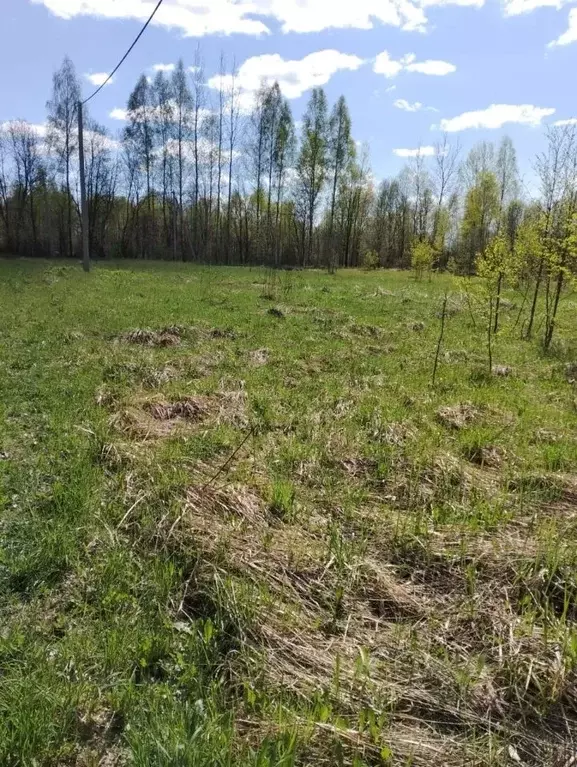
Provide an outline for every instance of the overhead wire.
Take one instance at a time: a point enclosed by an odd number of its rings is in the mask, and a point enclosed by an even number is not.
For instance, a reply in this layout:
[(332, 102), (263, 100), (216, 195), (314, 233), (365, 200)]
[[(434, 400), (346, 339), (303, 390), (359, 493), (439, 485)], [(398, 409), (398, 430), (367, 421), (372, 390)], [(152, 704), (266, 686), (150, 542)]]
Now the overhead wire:
[(135, 39), (119, 62), (106, 79), (91, 95), (82, 102), (82, 105), (84, 105), (98, 94), (102, 90), (115, 74), (126, 59), (152, 20), (164, 0), (159, 0), (156, 6)]

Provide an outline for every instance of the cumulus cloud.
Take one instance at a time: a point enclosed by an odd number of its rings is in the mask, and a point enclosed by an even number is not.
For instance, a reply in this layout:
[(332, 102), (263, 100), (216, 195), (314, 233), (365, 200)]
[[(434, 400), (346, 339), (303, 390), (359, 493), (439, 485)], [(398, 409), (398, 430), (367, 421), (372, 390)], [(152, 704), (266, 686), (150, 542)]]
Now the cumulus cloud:
[(122, 121), (126, 121), (128, 117), (128, 111), (123, 108), (115, 108), (108, 114), (111, 119)]
[(173, 72), (175, 68), (175, 63), (157, 63), (152, 65), (151, 69), (156, 72), (167, 72), (165, 73)]
[(435, 107), (425, 106), (420, 102), (416, 101), (416, 102), (411, 103), (404, 99), (398, 99), (393, 102), (393, 106), (399, 109), (410, 112), (425, 111), (438, 111)]
[(451, 63), (440, 60), (427, 60), (420, 62), (416, 60), (415, 54), (411, 53), (406, 54), (398, 60), (392, 59), (388, 51), (383, 51), (375, 58), (373, 66), (373, 71), (377, 74), (381, 74), (388, 78), (393, 78), (403, 71), (414, 72), (434, 76), (444, 76), (452, 73), (456, 71), (456, 66)]
[(548, 47), (559, 46), (563, 46), (577, 41), (577, 8), (570, 9), (568, 20), (568, 29), (555, 40), (549, 43)]
[(400, 61), (396, 61), (391, 58), (389, 53), (385, 50), (377, 56), (374, 62), (373, 71), (377, 74), (381, 74), (388, 78), (396, 77), (403, 69), (403, 65)]
[[(178, 30), (186, 36), (239, 33), (258, 36), (270, 32), (270, 21), (280, 24), (283, 32), (310, 33), (331, 29), (370, 29), (379, 24), (397, 27), (407, 31), (424, 31), (428, 22), (423, 8), (436, 5), (482, 6), (485, 0), (363, 0), (355, 3), (348, 0), (165, 0), (153, 19), (155, 25)], [(55, 15), (67, 19), (82, 15), (110, 19), (127, 18), (142, 21), (149, 17), (152, 6), (150, 0), (32, 0), (33, 3), (43, 5)]]
[(456, 71), (456, 66), (448, 62), (440, 60), (426, 60), (422, 62), (413, 62), (406, 65), (406, 70), (410, 72), (416, 72), (427, 75), (434, 76), (444, 76), (452, 73)]
[(558, 10), (563, 6), (573, 0), (503, 0), (502, 7), (505, 16), (514, 16), (529, 13), (541, 7), (551, 7)]
[(24, 130), (28, 129), (39, 138), (45, 138), (47, 131), (47, 127), (45, 123), (36, 124), (21, 120), (6, 120), (1, 122), (0, 123), (0, 130), (13, 130), (18, 131), (19, 129)]
[(555, 108), (544, 108), (531, 105), (519, 105), (493, 104), (485, 109), (466, 112), (449, 119), (442, 119), (440, 125), (441, 130), (448, 132), (456, 132), (471, 129), (497, 129), (508, 123), (514, 123), (532, 126), (538, 126), (544, 118), (554, 114)]
[[(140, 110), (136, 110), (132, 112), (124, 108), (113, 108), (109, 113), (109, 117), (114, 120), (117, 120), (122, 122), (130, 119), (134, 119), (138, 122), (141, 118), (144, 119), (144, 112)], [(152, 107), (147, 110), (146, 117), (152, 122), (158, 121), (164, 116), (158, 107)], [(214, 114), (212, 110), (204, 108), (200, 108), (198, 113), (200, 122), (210, 115)], [(173, 110), (177, 109), (175, 100), (167, 102)]]
[[(28, 131), (36, 135), (39, 140), (38, 145), (38, 149), (41, 154), (48, 154), (49, 150), (49, 129), (47, 123), (32, 123), (22, 120), (7, 120), (0, 123), (0, 130)], [(84, 130), (84, 137), (85, 145), (93, 144), (96, 150), (115, 150), (119, 148), (119, 143), (113, 137), (90, 130)], [(52, 127), (50, 132), (53, 135), (54, 128)]]
[[(95, 86), (100, 86), (106, 81), (108, 77), (108, 73), (99, 72), (101, 73), (86, 73), (85, 76), (86, 79)], [(109, 85), (114, 82), (114, 78), (111, 78), (107, 84)]]
[[(157, 26), (176, 29), (188, 36), (198, 37), (213, 34), (229, 34), (238, 33), (258, 36), (269, 32), (268, 27), (261, 21), (251, 17), (255, 10), (254, 6), (248, 2), (239, 3), (232, 0), (166, 0), (156, 13), (152, 23)], [(107, 19), (132, 19), (143, 22), (150, 16), (152, 5), (148, 0), (64, 0), (32, 0), (33, 3), (43, 5), (55, 15), (67, 20), (79, 16), (88, 16)]]
[(423, 146), (412, 149), (406, 148), (397, 148), (393, 149), (393, 153), (397, 156), (402, 158), (425, 157), (434, 156), (436, 151), (434, 146), (426, 145), (428, 146)]
[[(250, 109), (254, 100), (254, 96), (263, 81), (270, 84), (276, 80), (286, 98), (296, 99), (312, 88), (325, 85), (333, 75), (342, 70), (356, 71), (364, 62), (361, 58), (329, 49), (312, 53), (299, 60), (285, 60), (278, 54), (268, 54), (250, 58), (242, 64), (235, 79), (235, 84), (241, 91), (241, 108)], [(208, 80), (209, 87), (217, 89), (222, 85), (226, 88), (231, 86), (231, 77), (216, 75)]]
[(573, 125), (577, 125), (577, 117), (571, 118), (558, 120), (552, 123), (554, 127), (560, 127)]

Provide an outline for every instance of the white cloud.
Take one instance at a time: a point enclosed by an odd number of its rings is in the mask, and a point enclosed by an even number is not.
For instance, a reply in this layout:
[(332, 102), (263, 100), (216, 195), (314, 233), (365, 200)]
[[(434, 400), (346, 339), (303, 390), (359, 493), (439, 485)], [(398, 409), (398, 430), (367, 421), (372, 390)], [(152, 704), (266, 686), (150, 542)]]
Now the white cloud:
[[(27, 129), (37, 136), (39, 140), (38, 146), (40, 153), (47, 154), (49, 151), (48, 140), (48, 125), (45, 123), (32, 123), (22, 120), (7, 120), (0, 123), (0, 130), (21, 129)], [(85, 130), (83, 135), (86, 148), (94, 141), (94, 146), (102, 150), (106, 149), (115, 150), (119, 148), (119, 142), (109, 136), (89, 130)]]
[[(153, 19), (153, 25), (176, 29), (188, 36), (238, 33), (258, 36), (270, 32), (269, 20), (280, 24), (283, 32), (311, 33), (331, 29), (373, 29), (376, 24), (389, 25), (409, 31), (424, 31), (428, 22), (423, 8), (436, 5), (482, 6), (485, 0), (358, 0), (354, 2), (347, 0), (165, 0)], [(150, 14), (152, 7), (150, 0), (30, 0), (36, 4), (42, 4), (55, 15), (67, 19), (82, 16), (112, 19), (127, 18), (143, 22)]]
[(393, 106), (399, 109), (410, 112), (414, 112), (419, 111), (423, 108), (423, 104), (420, 102), (409, 103), (406, 99), (398, 99), (393, 102)]
[[(126, 108), (113, 108), (109, 113), (109, 117), (112, 119), (124, 122), (134, 116), (138, 122), (138, 118), (141, 113), (137, 109), (131, 114)], [(160, 119), (161, 113), (160, 109), (156, 107), (152, 107), (148, 109), (147, 114), (148, 119), (152, 122)], [(211, 109), (201, 108), (199, 110), (199, 120), (201, 121), (213, 113)], [(169, 101), (168, 104), (172, 109), (176, 109), (176, 103), (173, 101)]]
[(406, 66), (406, 70), (410, 72), (416, 72), (427, 75), (434, 76), (444, 76), (452, 73), (456, 71), (456, 66), (448, 62), (440, 60), (424, 60), (426, 61), (410, 63)]
[(437, 109), (433, 107), (425, 106), (420, 102), (416, 101), (416, 102), (411, 103), (404, 99), (398, 99), (393, 102), (393, 106), (399, 109), (410, 112), (425, 111), (432, 111), (437, 112)]
[(558, 120), (552, 123), (553, 126), (558, 127), (574, 125), (577, 125), (577, 117), (571, 118)]
[(397, 76), (403, 68), (403, 64), (399, 61), (392, 60), (389, 54), (386, 50), (377, 55), (374, 63), (373, 70), (376, 74), (381, 74), (388, 78), (391, 78)]
[(27, 122), (27, 121), (15, 119), (17, 120), (7, 120), (0, 123), (0, 129), (7, 130), (13, 129), (16, 130), (21, 127), (24, 127), (28, 129), (33, 133), (40, 138), (45, 138), (47, 131), (47, 127), (45, 123), (37, 124)]
[(175, 68), (175, 63), (158, 63), (153, 65), (152, 65), (151, 69), (156, 72), (173, 72)]
[(514, 16), (529, 13), (541, 7), (551, 7), (557, 10), (561, 9), (563, 5), (572, 1), (573, 0), (503, 0), (502, 6), (504, 15), (507, 16)]
[(115, 108), (108, 114), (111, 119), (122, 121), (126, 121), (128, 117), (128, 110), (121, 108)]
[(574, 8), (569, 11), (568, 22), (568, 27), (566, 31), (559, 36), (556, 40), (552, 41), (548, 44), (548, 47), (559, 46), (563, 46), (577, 41), (577, 8)]
[(440, 6), (455, 5), (463, 7), (471, 7), (480, 8), (484, 6), (486, 0), (421, 0), (420, 3), (423, 7), (434, 6)]
[[(156, 13), (152, 23), (157, 26), (178, 29), (187, 36), (203, 36), (213, 34), (228, 34), (239, 33), (251, 35), (261, 35), (269, 31), (265, 23), (250, 17), (257, 10), (253, 3), (244, 1), (239, 3), (234, 0), (166, 0)], [(33, 3), (43, 5), (55, 15), (68, 20), (78, 16), (89, 16), (107, 19), (133, 19), (143, 22), (150, 16), (152, 5), (149, 0), (32, 0)]]
[(373, 71), (377, 74), (381, 74), (388, 78), (396, 77), (402, 71), (414, 72), (427, 75), (442, 76), (452, 73), (456, 71), (456, 66), (448, 62), (440, 60), (427, 60), (420, 62), (416, 61), (416, 56), (412, 53), (406, 54), (398, 60), (392, 59), (388, 51), (384, 51), (376, 57), (373, 66)]
[[(100, 86), (106, 81), (108, 77), (108, 73), (100, 72), (102, 73), (86, 73), (85, 78), (95, 86)], [(112, 77), (107, 84), (108, 85), (115, 81)]]
[(421, 156), (424, 157), (434, 156), (436, 151), (434, 146), (427, 145), (429, 146), (423, 146), (412, 149), (404, 148), (397, 148), (393, 149), (393, 152), (396, 156), (404, 158), (409, 158)]
[(442, 131), (455, 132), (470, 129), (497, 129), (508, 123), (513, 123), (538, 126), (544, 118), (554, 114), (555, 108), (543, 108), (532, 105), (520, 105), (492, 104), (487, 109), (466, 112), (453, 118), (441, 120), (440, 127)]
[[(359, 57), (328, 49), (316, 52), (297, 60), (285, 60), (278, 54), (267, 54), (250, 58), (244, 62), (238, 71), (235, 82), (236, 86), (241, 90), (241, 108), (248, 110), (253, 105), (254, 96), (263, 81), (270, 84), (277, 80), (285, 97), (292, 99), (298, 98), (309, 89), (325, 85), (336, 72), (343, 70), (356, 71), (364, 62)], [(221, 87), (221, 76), (217, 75), (208, 80), (209, 87), (217, 89)], [(230, 76), (225, 76), (222, 81), (225, 88), (230, 86), (231, 80)]]

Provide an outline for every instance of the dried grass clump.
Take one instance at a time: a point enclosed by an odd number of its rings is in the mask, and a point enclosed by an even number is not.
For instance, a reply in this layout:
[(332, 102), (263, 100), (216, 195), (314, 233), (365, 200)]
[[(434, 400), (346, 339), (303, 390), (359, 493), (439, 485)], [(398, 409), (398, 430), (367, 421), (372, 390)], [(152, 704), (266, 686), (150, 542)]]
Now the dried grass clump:
[(184, 513), (185, 518), (203, 519), (210, 524), (213, 521), (241, 520), (253, 524), (258, 524), (263, 521), (264, 505), (261, 499), (246, 487), (241, 485), (233, 485), (222, 489), (212, 487), (194, 486), (188, 489), (185, 500)]
[(237, 337), (237, 333), (233, 329), (229, 328), (221, 328), (215, 327), (209, 330), (210, 337), (217, 339), (226, 339), (235, 340)]
[(251, 364), (255, 367), (259, 367), (263, 366), (267, 364), (269, 360), (269, 351), (265, 348), (254, 350), (249, 353), (249, 360)]
[(377, 326), (368, 324), (354, 324), (354, 323), (349, 326), (349, 331), (354, 334), (362, 337), (377, 338), (383, 335), (383, 329)]
[(483, 467), (495, 468), (499, 468), (505, 459), (507, 454), (503, 447), (492, 445), (467, 445), (463, 447), (463, 454), (466, 459), (473, 463)]
[(492, 369), (493, 375), (500, 377), (509, 377), (513, 375), (513, 371), (512, 367), (505, 365), (494, 365)]
[(117, 400), (115, 394), (104, 384), (99, 386), (96, 392), (95, 399), (97, 405), (101, 407), (107, 408), (111, 408), (116, 404)]
[(123, 408), (114, 413), (110, 420), (111, 426), (135, 439), (145, 439), (164, 438), (191, 428), (198, 424), (217, 425), (224, 423), (243, 428), (248, 424), (246, 412), (246, 396), (244, 391), (239, 391), (221, 392), (211, 395), (193, 395), (171, 400), (137, 398)]
[(137, 401), (125, 408), (114, 413), (110, 420), (110, 425), (133, 439), (159, 439), (168, 437), (180, 430), (188, 428), (208, 418), (215, 410), (214, 403), (209, 397), (194, 397), (190, 396), (179, 400), (167, 401), (157, 399), (151, 400)]
[(207, 414), (209, 407), (205, 398), (199, 397), (187, 397), (172, 402), (158, 401), (148, 402), (144, 404), (144, 410), (150, 414), (154, 419), (161, 421), (170, 421), (179, 418), (189, 421), (197, 421)]
[(159, 388), (178, 377), (178, 372), (175, 367), (168, 365), (159, 369), (149, 369), (144, 371), (141, 377), (141, 381), (144, 387), (153, 388)]
[(416, 431), (411, 425), (405, 422), (390, 422), (383, 428), (380, 434), (381, 438), (387, 445), (400, 447), (416, 436)]
[(437, 420), (443, 425), (448, 428), (461, 429), (477, 420), (480, 415), (480, 411), (470, 403), (466, 402), (453, 406), (445, 406), (440, 408), (436, 414)]
[(119, 339), (127, 343), (151, 346), (167, 347), (181, 344), (181, 329), (176, 327), (170, 327), (157, 331), (146, 329), (135, 329), (121, 335)]
[(571, 363), (566, 363), (565, 368), (565, 375), (568, 382), (569, 383), (573, 384), (577, 383), (577, 362), (569, 362)]
[(340, 463), (341, 468), (350, 476), (355, 478), (362, 477), (368, 477), (376, 468), (376, 462), (371, 459), (351, 456), (353, 457), (344, 458)]

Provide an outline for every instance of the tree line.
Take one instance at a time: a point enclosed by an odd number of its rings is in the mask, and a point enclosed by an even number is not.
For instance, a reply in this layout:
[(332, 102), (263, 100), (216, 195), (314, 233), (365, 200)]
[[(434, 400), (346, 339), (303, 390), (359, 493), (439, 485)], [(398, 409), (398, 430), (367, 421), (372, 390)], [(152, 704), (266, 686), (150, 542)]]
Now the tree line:
[[(529, 280), (527, 333), (532, 334), (539, 297), (546, 301), (546, 335), (550, 337), (560, 297), (575, 271), (575, 218), (577, 210), (577, 142), (574, 124), (548, 128), (545, 149), (534, 161), (541, 191), (529, 201), (522, 191), (515, 149), (507, 136), (498, 145), (481, 141), (463, 158), (457, 143), (450, 144), (447, 137), (411, 158), (399, 175), (376, 184), (370, 170), (367, 150), (353, 141), (351, 119), (344, 96), (330, 107), (323, 88), (313, 89), (300, 125), (295, 124), (290, 105), (277, 84), (263, 84), (249, 104), (238, 86), (235, 71), (227, 72), (223, 58), (217, 75), (207, 83), (199, 53), (191, 68), (179, 61), (170, 74), (159, 70), (153, 80), (142, 74), (129, 96), (122, 135), (113, 136), (89, 116), (85, 117), (85, 155), (91, 256), (98, 258), (137, 258), (336, 269), (353, 266), (415, 268), (418, 275), (433, 268), (450, 269), (458, 273), (492, 275), (498, 318), (498, 297), (505, 280)], [(80, 247), (76, 105), (82, 90), (72, 62), (67, 57), (55, 75), (44, 127), (13, 120), (0, 127), (0, 249), (15, 256), (79, 257)]]

